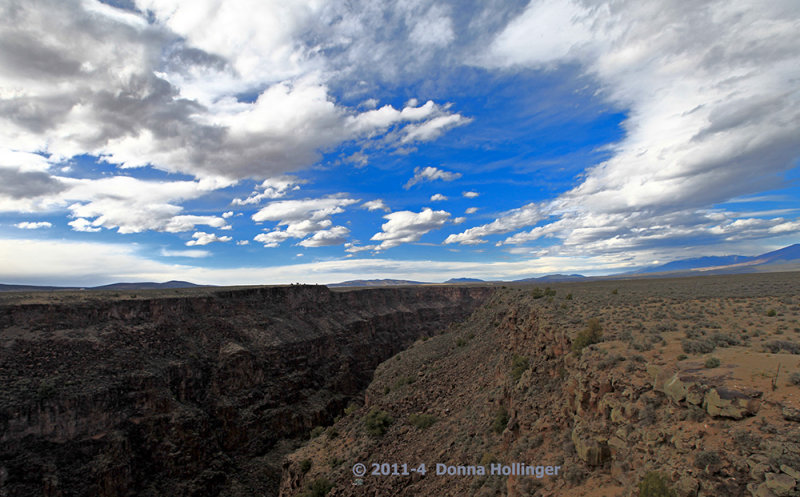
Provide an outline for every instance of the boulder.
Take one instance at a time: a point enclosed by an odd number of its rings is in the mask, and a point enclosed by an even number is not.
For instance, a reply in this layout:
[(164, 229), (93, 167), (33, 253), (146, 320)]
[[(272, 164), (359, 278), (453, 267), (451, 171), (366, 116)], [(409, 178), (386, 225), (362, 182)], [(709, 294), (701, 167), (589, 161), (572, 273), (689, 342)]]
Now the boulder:
[(611, 456), (607, 440), (601, 437), (595, 437), (585, 431), (581, 425), (577, 425), (573, 430), (571, 438), (574, 444), (577, 453), (581, 460), (591, 466), (600, 466)]
[(745, 417), (754, 415), (758, 410), (760, 406), (760, 402), (741, 392), (721, 387), (709, 389), (704, 398), (703, 406), (709, 415), (713, 416), (730, 418), (735, 419), (741, 419)]
[(797, 470), (791, 467), (784, 464), (780, 466), (780, 470), (784, 473), (788, 475), (796, 480), (800, 480), (800, 471)]
[(782, 409), (782, 414), (785, 420), (791, 421), (800, 422), (800, 409), (792, 408), (793, 407), (784, 406)]
[(766, 473), (765, 476), (766, 479), (765, 484), (773, 493), (779, 497), (787, 497), (791, 494), (796, 484), (795, 479), (783, 473)]

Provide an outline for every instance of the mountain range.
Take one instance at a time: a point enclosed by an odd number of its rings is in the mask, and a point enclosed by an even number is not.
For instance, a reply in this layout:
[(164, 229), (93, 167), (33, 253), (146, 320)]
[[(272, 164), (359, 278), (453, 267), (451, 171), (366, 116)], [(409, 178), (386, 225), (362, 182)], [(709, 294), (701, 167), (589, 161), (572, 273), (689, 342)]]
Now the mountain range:
[[(635, 270), (607, 276), (594, 277), (590, 279), (614, 279), (632, 277), (671, 277), (692, 276), (700, 274), (734, 274), (745, 273), (800, 270), (800, 244), (794, 244), (780, 249), (755, 256), (730, 255), (724, 256), (709, 256), (676, 260), (664, 264), (649, 266)], [(187, 281), (169, 281), (164, 283), (148, 282), (116, 283), (93, 287), (67, 287), (0, 284), (0, 292), (19, 291), (100, 290), (132, 290), (185, 288), (201, 286)], [(422, 285), (435, 283), (408, 280), (390, 279), (360, 279), (328, 284), (327, 287), (377, 287), (407, 285)], [(579, 274), (554, 274), (513, 280), (517, 283), (548, 283), (578, 281), (590, 278)], [(461, 277), (448, 279), (444, 284), (483, 283), (491, 283), (477, 278)], [(493, 283), (503, 283), (498, 280)]]

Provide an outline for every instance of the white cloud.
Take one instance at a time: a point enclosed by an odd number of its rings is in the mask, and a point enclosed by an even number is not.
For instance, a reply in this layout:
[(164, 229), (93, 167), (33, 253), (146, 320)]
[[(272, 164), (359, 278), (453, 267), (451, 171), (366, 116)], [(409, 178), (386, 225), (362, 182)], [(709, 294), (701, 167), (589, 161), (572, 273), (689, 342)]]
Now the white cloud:
[(271, 248), (275, 248), (279, 246), (279, 245), (292, 236), (287, 233), (280, 230), (272, 230), (274, 231), (259, 234), (254, 237), (254, 240), (264, 245), (264, 247)]
[(473, 118), (467, 118), (459, 114), (450, 114), (437, 117), (429, 120), (423, 123), (409, 125), (404, 128), (405, 136), (401, 139), (402, 143), (408, 143), (416, 141), (429, 141), (437, 138), (451, 128), (471, 123)]
[(656, 243), (707, 243), (769, 235), (793, 231), (793, 222), (773, 219), (764, 222), (745, 219), (733, 212), (725, 213), (726, 223), (714, 225), (707, 209), (738, 197), (759, 193), (781, 184), (783, 172), (793, 168), (800, 153), (800, 91), (794, 83), (800, 76), (800, 53), (793, 49), (800, 8), (792, 2), (761, 3), (712, 1), (704, 4), (623, 2), (594, 4), (565, 0), (549, 0), (532, 4), (495, 39), (479, 63), (491, 68), (550, 67), (562, 63), (578, 63), (599, 87), (595, 94), (627, 112), (624, 139), (608, 148), (612, 158), (587, 170), (579, 184), (553, 201), (529, 204), (500, 216), (495, 222), (449, 236), (446, 243), (480, 243), (484, 236), (535, 226), (531, 231), (510, 237), (503, 243), (521, 243), (545, 236), (560, 238), (563, 251), (592, 250), (642, 249)]
[(466, 192), (462, 192), (462, 196), (468, 198), (475, 198), (479, 196), (480, 195), (478, 192), (470, 191), (464, 191)]
[(343, 207), (359, 202), (359, 200), (337, 196), (314, 199), (278, 201), (271, 203), (251, 216), (255, 222), (270, 221), (279, 221), (279, 225), (290, 224), (290, 222), (298, 222), (308, 219), (316, 221), (328, 218), (332, 215), (344, 212)]
[(360, 206), (370, 211), (379, 210), (383, 210), (389, 213), (391, 209), (388, 207), (382, 199), (378, 199), (370, 201), (365, 202)]
[(204, 250), (174, 250), (162, 249), (160, 253), (162, 256), (169, 257), (177, 257), (200, 258), (204, 258), (210, 256), (211, 252)]
[(249, 240), (240, 240), (236, 242), (236, 245), (242, 246), (247, 245), (249, 244)]
[(222, 217), (223, 219), (227, 219), (233, 216), (234, 214), (234, 212), (232, 211), (228, 211), (224, 213), (223, 212)]
[[(151, 167), (201, 178), (256, 179), (270, 178), (313, 165), (323, 152), (346, 141), (371, 139), (391, 130), (393, 138), (382, 145), (397, 147), (408, 141), (431, 139), (468, 119), (434, 102), (398, 110), (386, 105), (380, 109), (363, 111), (336, 103), (327, 78), (343, 76), (337, 69), (349, 66), (325, 55), (338, 51), (343, 58), (354, 52), (340, 50), (357, 24), (369, 21), (367, 14), (349, 6), (308, 1), (290, 2), (267, 1), (263, 2), (202, 0), (188, 4), (174, 1), (136, 0), (137, 13), (94, 2), (65, 2), (46, 0), (0, 7), (0, 31), (16, 41), (3, 45), (1, 84), (0, 155), (44, 153), (52, 163), (83, 154), (103, 157), (106, 161), (126, 167)], [(427, 47), (439, 47), (448, 42), (447, 15), (440, 7), (406, 17), (413, 23), (425, 19), (431, 28), (413, 38)], [(251, 94), (255, 99), (239, 99), (241, 94)], [(375, 24), (375, 37), (384, 30)], [(42, 171), (42, 164), (27, 164)], [(392, 10), (390, 4), (377, 7)]]
[(477, 207), (470, 207), (469, 209), (468, 207), (465, 211), (466, 214), (473, 214), (479, 210), (479, 208)]
[(449, 198), (444, 195), (440, 194), (436, 193), (438, 194), (435, 194), (430, 197), (430, 201), (445, 201)]
[(462, 173), (456, 173), (445, 171), (435, 167), (429, 166), (424, 168), (416, 167), (414, 171), (415, 173), (413, 177), (404, 185), (404, 189), (408, 189), (417, 184), (422, 182), (439, 180), (448, 181), (453, 181), (461, 177)]
[[(276, 247), (289, 238), (302, 238), (312, 235), (298, 244), (302, 246), (312, 247), (342, 244), (350, 230), (342, 226), (332, 226), (331, 216), (345, 212), (344, 207), (360, 202), (358, 199), (349, 199), (339, 195), (315, 199), (275, 201), (253, 214), (252, 219), (257, 222), (270, 221), (277, 221), (277, 227), (271, 231), (257, 235), (254, 240), (262, 243), (266, 247)], [(286, 226), (286, 230), (281, 230), (278, 226)]]
[(232, 205), (239, 205), (258, 204), (265, 199), (272, 199), (284, 197), (289, 191), (295, 191), (300, 189), (299, 185), (306, 182), (288, 175), (265, 179), (246, 199), (237, 198), (232, 201)]
[(13, 225), (20, 229), (26, 229), (33, 230), (31, 229), (52, 228), (52, 223), (44, 221), (40, 222), (20, 222)]
[(466, 217), (457, 217), (452, 220), (453, 224), (460, 224), (466, 221)]
[(203, 232), (195, 232), (192, 236), (193, 240), (186, 241), (186, 246), (204, 246), (216, 242), (227, 242), (232, 240), (232, 237), (228, 236), (224, 236), (220, 237), (215, 234)]
[(444, 243), (447, 244), (455, 243), (466, 244), (478, 244), (487, 242), (482, 238), (494, 234), (504, 233), (527, 226), (534, 225), (546, 216), (537, 204), (529, 204), (528, 205), (506, 212), (491, 223), (472, 228), (458, 234), (452, 234), (447, 237)]
[(342, 226), (334, 226), (329, 229), (318, 231), (312, 236), (299, 242), (298, 245), (306, 247), (317, 247), (337, 245), (343, 244), (351, 231), (347, 228)]
[(101, 228), (96, 226), (91, 222), (83, 218), (79, 218), (69, 222), (68, 225), (72, 227), (74, 231), (83, 232), (97, 232), (101, 230)]
[(381, 226), (382, 232), (377, 233), (370, 238), (374, 241), (381, 241), (379, 249), (387, 249), (395, 247), (403, 243), (408, 243), (417, 241), (425, 234), (444, 225), (450, 216), (448, 212), (442, 210), (434, 211), (429, 208), (424, 208), (421, 212), (417, 213), (410, 211), (397, 211), (384, 216), (388, 221)]

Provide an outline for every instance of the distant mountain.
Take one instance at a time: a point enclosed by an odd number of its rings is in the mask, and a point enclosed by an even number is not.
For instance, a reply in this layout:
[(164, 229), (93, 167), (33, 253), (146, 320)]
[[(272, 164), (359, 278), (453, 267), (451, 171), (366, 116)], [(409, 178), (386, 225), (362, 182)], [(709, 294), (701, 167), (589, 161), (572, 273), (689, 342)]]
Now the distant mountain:
[(518, 282), (538, 282), (542, 283), (557, 282), (561, 282), (578, 281), (586, 279), (586, 277), (582, 275), (578, 274), (553, 274), (539, 277), (535, 277), (516, 280), (513, 281)]
[(354, 280), (331, 284), (325, 285), (329, 287), (379, 287), (386, 286), (409, 285), (414, 285), (431, 284), (423, 282), (405, 280), (385, 279), (373, 279), (371, 280)]
[(117, 283), (94, 287), (65, 287), (47, 286), (25, 285), (18, 285), (0, 284), (0, 292), (20, 292), (86, 290), (136, 290), (159, 289), (172, 289), (196, 287), (201, 286), (196, 284), (184, 281), (169, 281), (162, 283), (149, 282)]
[(766, 253), (756, 257), (757, 261), (766, 261), (762, 263), (769, 263), (792, 262), (800, 260), (800, 244), (795, 244), (775, 251)]
[(446, 284), (469, 283), (479, 283), (484, 282), (484, 280), (473, 278), (452, 278), (444, 282)]
[(647, 267), (634, 271), (620, 274), (615, 276), (663, 274), (667, 276), (675, 276), (694, 275), (699, 273), (706, 274), (729, 274), (777, 270), (783, 269), (787, 266), (796, 266), (800, 270), (800, 244), (795, 244), (778, 250), (755, 256), (732, 255), (728, 256), (711, 256), (678, 260), (662, 265)]
[(174, 281), (163, 282), (165, 283), (147, 282), (117, 283), (89, 288), (92, 290), (136, 290), (159, 289), (172, 289), (196, 287), (201, 286), (196, 284), (184, 281)]
[(724, 266), (749, 262), (756, 258), (737, 255), (730, 256), (711, 256), (679, 260), (660, 265), (645, 268), (635, 271), (634, 274), (690, 270), (702, 268)]

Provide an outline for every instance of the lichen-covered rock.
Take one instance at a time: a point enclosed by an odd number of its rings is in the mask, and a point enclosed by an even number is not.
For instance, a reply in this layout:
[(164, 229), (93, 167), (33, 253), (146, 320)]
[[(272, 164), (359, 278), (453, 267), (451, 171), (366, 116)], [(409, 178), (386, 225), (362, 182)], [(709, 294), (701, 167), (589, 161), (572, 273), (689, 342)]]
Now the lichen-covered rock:
[(679, 497), (696, 497), (699, 489), (700, 485), (697, 479), (687, 476), (682, 476), (678, 481), (675, 487)]
[(712, 416), (725, 417), (735, 419), (741, 419), (745, 417), (754, 415), (758, 410), (760, 406), (760, 402), (741, 392), (721, 387), (717, 387), (709, 390), (705, 395), (703, 405), (708, 414)]
[(791, 421), (800, 422), (800, 409), (792, 408), (793, 407), (784, 406), (782, 409), (782, 415), (786, 420)]
[(585, 462), (591, 466), (599, 466), (609, 459), (611, 454), (609, 449), (608, 442), (605, 438), (594, 436), (586, 431), (582, 425), (578, 424), (573, 430), (571, 438), (574, 444), (578, 456)]
[(780, 465), (780, 470), (784, 473), (788, 475), (796, 480), (800, 480), (800, 471), (784, 464)]
[(795, 479), (783, 473), (766, 473), (765, 476), (766, 479), (765, 484), (773, 493), (779, 497), (787, 497), (791, 494), (795, 487), (796, 483)]

